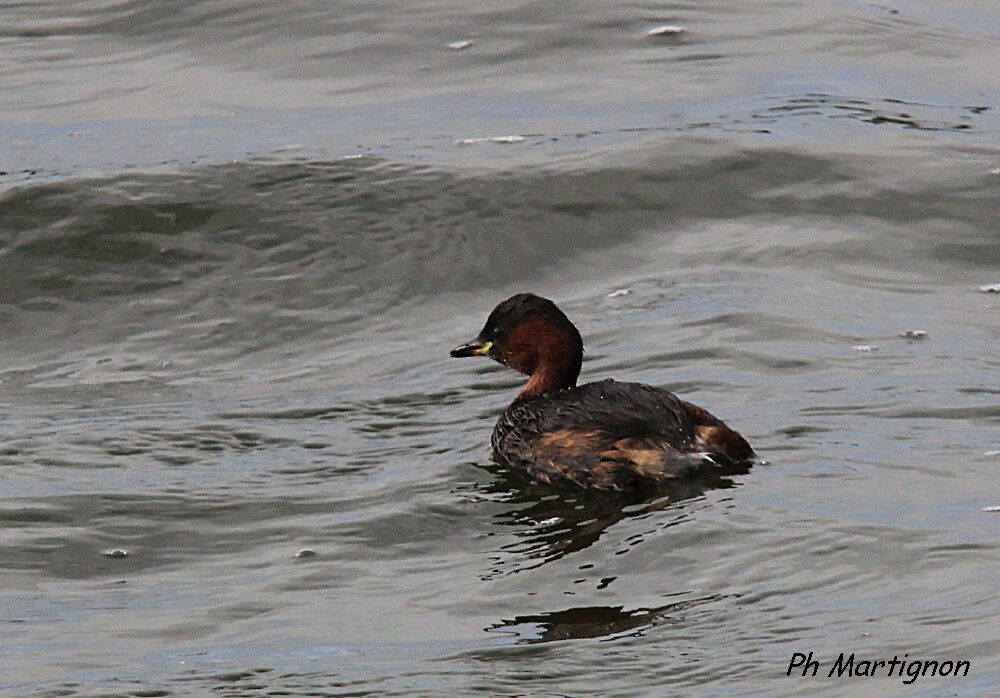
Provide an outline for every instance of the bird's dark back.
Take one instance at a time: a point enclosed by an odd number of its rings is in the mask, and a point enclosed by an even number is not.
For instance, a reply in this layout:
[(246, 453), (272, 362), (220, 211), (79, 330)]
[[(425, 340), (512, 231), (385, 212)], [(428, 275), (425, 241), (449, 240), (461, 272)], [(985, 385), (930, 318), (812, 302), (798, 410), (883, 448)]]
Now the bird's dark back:
[(690, 417), (678, 398), (668, 391), (648, 385), (628, 382), (620, 382), (609, 379), (545, 394), (525, 396), (516, 400), (501, 414), (493, 433), (493, 448), (502, 455), (507, 439), (524, 442), (546, 433), (566, 429), (583, 430), (598, 429), (617, 439), (648, 436), (663, 437), (681, 451), (692, 447), (692, 427)]

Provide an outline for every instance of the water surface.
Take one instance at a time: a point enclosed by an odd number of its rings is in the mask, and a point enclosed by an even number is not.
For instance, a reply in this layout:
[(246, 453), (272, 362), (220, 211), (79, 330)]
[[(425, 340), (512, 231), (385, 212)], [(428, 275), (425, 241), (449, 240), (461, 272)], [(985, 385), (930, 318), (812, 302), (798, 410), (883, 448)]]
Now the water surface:
[[(29, 3), (8, 8), (0, 22), (0, 323), (0, 543), (0, 690), (10, 695), (991, 695), (1000, 691), (997, 564), (1000, 447), (1000, 296), (977, 290), (1000, 281), (998, 98), (1000, 16), (991, 2), (955, 2), (940, 10), (919, 2), (608, 3), (171, 3)], [(538, 485), (489, 461), (489, 430), (522, 378), (491, 363), (449, 360), (447, 350), (475, 333), (496, 301), (526, 289), (556, 299), (585, 335), (584, 380), (614, 377), (661, 385), (709, 409), (746, 434), (768, 465), (647, 495), (605, 495)], [(827, 668), (841, 651), (876, 658), (971, 660), (967, 678), (786, 678), (792, 653), (813, 651)], [(647, 31), (666, 24), (684, 31), (652, 38)]]

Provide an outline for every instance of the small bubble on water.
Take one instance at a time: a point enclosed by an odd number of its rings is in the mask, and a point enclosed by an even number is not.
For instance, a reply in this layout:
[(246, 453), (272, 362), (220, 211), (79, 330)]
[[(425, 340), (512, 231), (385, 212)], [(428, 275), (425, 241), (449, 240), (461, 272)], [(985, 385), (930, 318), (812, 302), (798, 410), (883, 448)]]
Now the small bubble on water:
[(995, 284), (991, 284), (978, 287), (979, 292), (986, 293), (1000, 293), (1000, 283)]
[(617, 289), (606, 295), (609, 298), (613, 298), (627, 295), (632, 292), (630, 289), (623, 288)]
[(447, 44), (447, 48), (453, 50), (462, 50), (470, 47), (475, 43), (470, 40), (458, 40)]
[(106, 557), (113, 558), (124, 558), (128, 556), (128, 551), (123, 549), (110, 549), (108, 550), (102, 551), (102, 555)]
[(910, 339), (924, 339), (928, 337), (928, 333), (923, 330), (907, 330), (901, 333), (902, 337)]
[(875, 345), (857, 345), (852, 348), (858, 352), (873, 352), (878, 351), (878, 347)]
[(303, 548), (296, 552), (295, 557), (298, 558), (303, 558), (312, 557), (316, 555), (316, 551), (312, 549), (307, 548)]
[(646, 32), (646, 35), (652, 37), (671, 36), (675, 36), (684, 32), (684, 28), (676, 25), (663, 25), (651, 29)]

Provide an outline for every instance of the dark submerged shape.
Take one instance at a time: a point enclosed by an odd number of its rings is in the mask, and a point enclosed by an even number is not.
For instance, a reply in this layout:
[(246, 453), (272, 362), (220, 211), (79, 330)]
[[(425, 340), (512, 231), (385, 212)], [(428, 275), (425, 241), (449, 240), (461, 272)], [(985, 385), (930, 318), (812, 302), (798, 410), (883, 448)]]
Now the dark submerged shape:
[(451, 350), (451, 357), (487, 356), (530, 377), (525, 387), (501, 415), (493, 431), (492, 445), (497, 458), (543, 482), (568, 481), (587, 488), (613, 489), (662, 483), (727, 466), (749, 463), (756, 454), (742, 436), (702, 408), (681, 400), (669, 391), (643, 384), (607, 380), (576, 386), (584, 351), (579, 331), (552, 301), (524, 292), (501, 302), (492, 312), (475, 340)]

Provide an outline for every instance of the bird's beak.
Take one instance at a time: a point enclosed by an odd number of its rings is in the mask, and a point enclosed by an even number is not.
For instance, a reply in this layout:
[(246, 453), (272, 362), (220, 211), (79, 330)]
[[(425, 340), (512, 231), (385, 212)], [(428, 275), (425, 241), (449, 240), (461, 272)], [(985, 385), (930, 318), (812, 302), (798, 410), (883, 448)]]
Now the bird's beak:
[(450, 351), (450, 356), (455, 358), (487, 355), (492, 346), (493, 342), (481, 342), (475, 341), (458, 346)]

